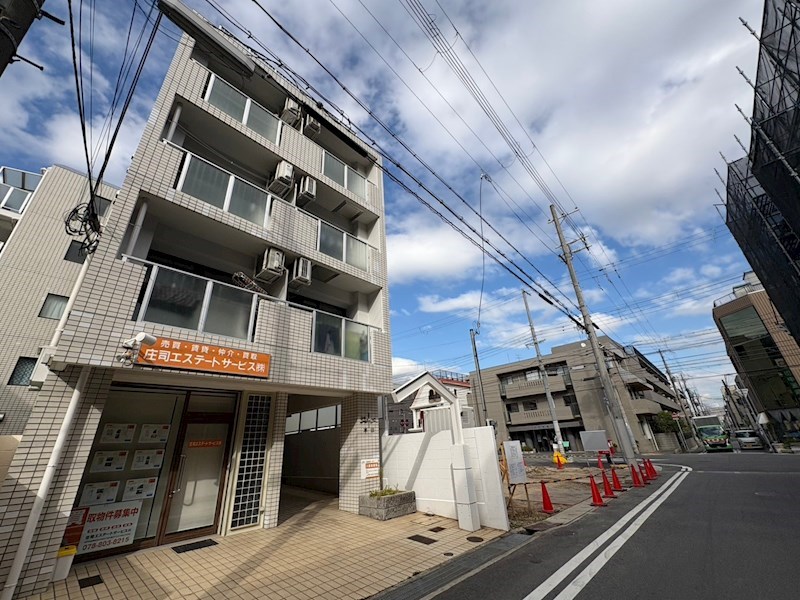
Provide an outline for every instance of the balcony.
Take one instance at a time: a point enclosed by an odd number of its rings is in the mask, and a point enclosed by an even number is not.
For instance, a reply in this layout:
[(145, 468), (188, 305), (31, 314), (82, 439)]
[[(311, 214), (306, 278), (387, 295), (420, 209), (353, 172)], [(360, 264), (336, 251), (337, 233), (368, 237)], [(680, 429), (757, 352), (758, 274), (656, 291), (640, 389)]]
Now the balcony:
[[(510, 413), (510, 425), (521, 425), (541, 423), (548, 423), (552, 421), (552, 417), (549, 408), (532, 411), (523, 411), (515, 413)], [(569, 421), (580, 417), (580, 413), (576, 414), (568, 407), (564, 406), (556, 406), (556, 418), (560, 421)]]
[[(150, 323), (253, 342), (257, 336), (257, 314), (264, 303), (288, 306), (310, 316), (311, 336), (303, 344), (308, 351), (366, 362), (372, 362), (371, 338), (374, 327), (322, 311), (310, 309), (279, 300), (235, 286), (141, 259), (125, 256), (125, 260), (145, 266), (147, 272), (134, 318), (139, 323)], [(292, 340), (294, 346), (298, 340)]]
[(644, 399), (659, 404), (663, 409), (675, 411), (681, 410), (678, 404), (673, 398), (668, 398), (656, 392), (648, 390), (642, 392)]
[[(517, 381), (504, 385), (504, 391), (505, 397), (510, 400), (535, 395), (544, 395), (545, 393), (543, 380), (532, 380)], [(563, 376), (559, 375), (548, 375), (548, 381), (551, 392), (562, 392), (567, 390), (567, 383)]]
[(176, 189), (231, 214), (238, 216), (266, 229), (269, 203), (272, 197), (266, 190), (252, 184), (224, 169), (190, 152), (183, 150), (185, 156), (176, 185)]
[[(260, 227), (267, 228), (271, 212), (270, 205), (274, 202), (280, 202), (286, 210), (274, 212), (282, 215), (289, 211), (296, 211), (306, 219), (314, 231), (315, 244), (314, 249), (326, 255), (366, 272), (370, 272), (371, 256), (374, 249), (365, 242), (312, 214), (296, 207), (272, 195), (266, 190), (252, 184), (224, 169), (190, 152), (182, 150), (185, 154), (176, 185), (176, 189), (228, 213), (238, 216)], [(304, 239), (308, 236), (294, 236), (295, 241)]]
[(278, 117), (262, 106), (213, 73), (210, 73), (205, 95), (202, 98), (277, 146), (279, 142), (280, 134), (283, 123)]
[[(356, 142), (343, 142), (348, 136), (337, 130), (329, 129), (323, 121), (322, 133), (313, 140), (277, 117), (275, 113), (280, 111), (278, 100), (285, 101), (286, 93), (277, 94), (275, 86), (264, 88), (260, 79), (242, 82), (236, 87), (216, 73), (194, 61), (190, 67), (198, 78), (206, 77), (207, 85), (196, 92), (184, 90), (188, 101), (180, 117), (181, 128), (193, 136), (203, 137), (205, 143), (224, 150), (226, 154), (247, 164), (257, 160), (252, 152), (242, 153), (241, 142), (230, 135), (231, 130), (209, 123), (196, 113), (213, 114), (223, 122), (247, 134), (264, 147), (264, 142), (250, 134), (254, 133), (270, 142), (265, 146), (279, 158), (286, 158), (301, 171), (310, 175), (354, 204), (348, 218), (362, 213), (365, 208), (373, 215), (364, 217), (369, 221), (380, 215), (382, 209), (377, 187), (362, 173), (369, 173), (374, 167), (374, 160), (363, 150), (355, 151)], [(264, 100), (265, 105), (253, 100), (253, 93)], [(337, 207), (341, 200), (332, 205)]]
[(0, 170), (0, 209), (9, 211), (16, 214), (21, 214), (26, 207), (32, 193), (36, 188), (41, 180), (42, 175), (5, 167)]

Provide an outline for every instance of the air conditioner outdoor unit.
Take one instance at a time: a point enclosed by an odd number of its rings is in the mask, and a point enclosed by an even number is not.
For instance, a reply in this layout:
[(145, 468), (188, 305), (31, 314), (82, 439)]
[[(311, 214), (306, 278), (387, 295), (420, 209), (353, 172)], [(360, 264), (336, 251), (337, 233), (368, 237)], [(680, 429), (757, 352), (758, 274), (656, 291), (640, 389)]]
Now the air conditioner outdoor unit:
[(299, 192), (297, 200), (312, 201), (316, 198), (316, 180), (308, 176), (306, 176), (301, 179)]
[(283, 251), (276, 248), (270, 248), (261, 258), (257, 269), (254, 275), (257, 280), (267, 283), (271, 283), (283, 274), (285, 270), (284, 262), (285, 258)]
[(310, 115), (306, 116), (305, 124), (303, 130), (304, 135), (312, 139), (316, 137), (321, 131), (321, 124), (317, 119)]
[(301, 111), (300, 106), (296, 101), (291, 98), (287, 98), (283, 109), (281, 113), (280, 118), (288, 124), (293, 127), (298, 123), (301, 118)]
[(297, 286), (310, 285), (311, 279), (312, 263), (310, 259), (302, 257), (299, 257), (294, 264), (292, 276), (290, 283), (293, 286)]
[(292, 164), (286, 161), (281, 161), (278, 165), (274, 176), (269, 185), (269, 191), (279, 196), (283, 196), (291, 187), (293, 179), (293, 168)]

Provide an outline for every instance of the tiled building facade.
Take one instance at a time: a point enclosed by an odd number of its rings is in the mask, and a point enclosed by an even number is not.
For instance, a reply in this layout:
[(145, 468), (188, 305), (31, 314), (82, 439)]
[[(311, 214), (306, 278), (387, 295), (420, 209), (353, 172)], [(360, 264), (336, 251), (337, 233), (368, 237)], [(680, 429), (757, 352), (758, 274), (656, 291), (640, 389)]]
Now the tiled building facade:
[[(379, 157), (303, 93), (234, 39), (220, 44), (218, 31), (211, 40), (182, 37), (139, 145), (49, 365), (51, 372), (33, 401), (20, 444), (0, 493), (0, 582), (6, 578), (69, 400), (79, 394), (78, 412), (18, 585), (18, 598), (47, 586), (68, 525), (105, 507), (136, 510), (138, 520), (128, 543), (105, 550), (124, 551), (215, 533), (277, 525), (282, 482), (326, 480), (338, 491), (340, 509), (357, 513), (358, 496), (379, 486), (378, 480), (361, 478), (361, 461), (378, 457), (377, 397), (391, 391), (391, 361), (382, 174)], [(77, 532), (78, 559), (100, 555)], [(326, 456), (332, 470), (322, 472), (316, 461), (301, 457)], [(283, 453), (289, 439), (302, 453)]]
[[(480, 370), (485, 408), (481, 406), (476, 391), (477, 378), (474, 371), (468, 379), (473, 385), (471, 399), (476, 412), (495, 422), (498, 441), (514, 439), (533, 450), (551, 452), (554, 432), (541, 374), (535, 358)], [(580, 430), (605, 430), (609, 438), (619, 445), (605, 404), (598, 374), (587, 342), (577, 342), (551, 348), (551, 353), (543, 358), (562, 436), (572, 450), (581, 450)], [(658, 450), (651, 425), (654, 416), (663, 411), (677, 412), (681, 408), (667, 378), (660, 370), (632, 346), (623, 346), (607, 337), (600, 337), (599, 341), (606, 357), (612, 382), (624, 410), (626, 421), (641, 452)]]

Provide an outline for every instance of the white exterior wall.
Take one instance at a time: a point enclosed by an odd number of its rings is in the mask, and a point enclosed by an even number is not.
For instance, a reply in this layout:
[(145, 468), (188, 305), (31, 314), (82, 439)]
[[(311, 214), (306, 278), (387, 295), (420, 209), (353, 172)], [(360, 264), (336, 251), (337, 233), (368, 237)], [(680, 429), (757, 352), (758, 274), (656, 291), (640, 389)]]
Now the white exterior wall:
[[(416, 493), (417, 510), (455, 519), (457, 516), (453, 484), (451, 450), (453, 444), (451, 431), (442, 431), (435, 434), (425, 433), (413, 433), (383, 437), (383, 471), (385, 484)], [(491, 427), (463, 429), (464, 439), (468, 449), (473, 476), (481, 525), (503, 530), (509, 528), (496, 449), (494, 433)]]

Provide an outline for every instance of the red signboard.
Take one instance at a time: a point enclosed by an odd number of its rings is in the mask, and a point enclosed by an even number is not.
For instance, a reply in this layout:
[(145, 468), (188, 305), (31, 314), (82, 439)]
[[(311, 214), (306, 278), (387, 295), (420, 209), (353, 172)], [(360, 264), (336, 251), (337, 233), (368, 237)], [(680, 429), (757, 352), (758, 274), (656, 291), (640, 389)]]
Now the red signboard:
[(140, 365), (221, 373), (262, 378), (269, 378), (271, 356), (268, 354), (166, 338), (157, 338), (155, 343), (151, 345), (141, 344), (135, 363)]

